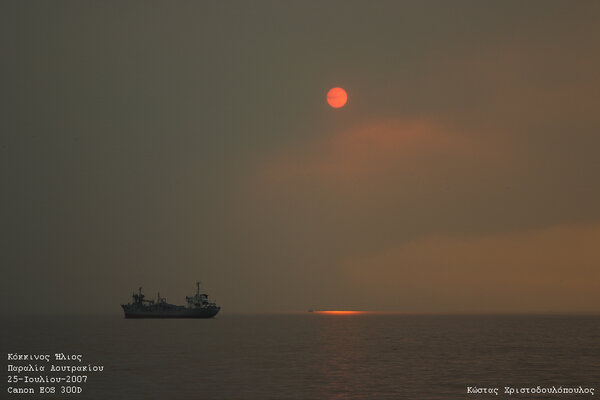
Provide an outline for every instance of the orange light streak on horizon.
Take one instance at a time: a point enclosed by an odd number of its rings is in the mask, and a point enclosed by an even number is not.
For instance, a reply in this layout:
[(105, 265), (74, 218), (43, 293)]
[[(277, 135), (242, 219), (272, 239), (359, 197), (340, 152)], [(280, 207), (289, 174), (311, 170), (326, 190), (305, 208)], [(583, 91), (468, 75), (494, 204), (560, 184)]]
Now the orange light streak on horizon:
[(364, 311), (357, 311), (337, 310), (326, 310), (324, 311), (314, 311), (314, 313), (322, 314), (337, 315), (345, 315), (360, 314), (367, 313)]

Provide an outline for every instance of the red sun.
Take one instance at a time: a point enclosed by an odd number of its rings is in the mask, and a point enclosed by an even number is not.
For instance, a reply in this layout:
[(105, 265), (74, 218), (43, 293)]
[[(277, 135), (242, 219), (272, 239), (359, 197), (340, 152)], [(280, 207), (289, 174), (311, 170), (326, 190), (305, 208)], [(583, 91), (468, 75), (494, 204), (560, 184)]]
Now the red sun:
[(327, 101), (330, 106), (334, 108), (339, 108), (343, 107), (346, 103), (348, 98), (347, 94), (345, 90), (339, 87), (336, 87), (329, 90), (327, 94)]

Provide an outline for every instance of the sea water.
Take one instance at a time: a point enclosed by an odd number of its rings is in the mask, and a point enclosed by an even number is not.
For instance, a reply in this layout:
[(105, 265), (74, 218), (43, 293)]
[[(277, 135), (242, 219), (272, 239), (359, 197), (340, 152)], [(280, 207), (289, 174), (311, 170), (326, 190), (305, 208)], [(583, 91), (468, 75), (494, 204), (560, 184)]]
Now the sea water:
[[(223, 312), (212, 320), (126, 320), (122, 316), (2, 317), (2, 344), (5, 354), (50, 354), (83, 355), (82, 365), (103, 365), (103, 371), (90, 373), (79, 394), (7, 396), (5, 381), (2, 394), (10, 398), (121, 399), (483, 399), (574, 399), (595, 398), (589, 395), (506, 394), (506, 388), (600, 388), (600, 316), (574, 315), (423, 315), (379, 314), (333, 315), (310, 313), (283, 315), (247, 315)], [(470, 392), (474, 388), (498, 388), (499, 396)]]

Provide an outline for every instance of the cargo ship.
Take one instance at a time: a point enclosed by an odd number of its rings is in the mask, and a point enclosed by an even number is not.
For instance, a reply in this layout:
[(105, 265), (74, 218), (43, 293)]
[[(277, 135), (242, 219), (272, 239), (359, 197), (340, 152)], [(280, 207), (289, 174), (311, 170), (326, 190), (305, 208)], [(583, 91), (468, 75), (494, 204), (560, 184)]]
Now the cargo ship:
[(125, 318), (212, 318), (220, 311), (220, 307), (214, 302), (209, 301), (207, 294), (200, 294), (200, 283), (196, 282), (197, 290), (195, 295), (190, 297), (186, 296), (187, 306), (168, 304), (166, 298), (161, 298), (159, 293), (156, 300), (146, 300), (140, 286), (138, 293), (133, 293), (131, 303), (121, 305), (124, 311)]

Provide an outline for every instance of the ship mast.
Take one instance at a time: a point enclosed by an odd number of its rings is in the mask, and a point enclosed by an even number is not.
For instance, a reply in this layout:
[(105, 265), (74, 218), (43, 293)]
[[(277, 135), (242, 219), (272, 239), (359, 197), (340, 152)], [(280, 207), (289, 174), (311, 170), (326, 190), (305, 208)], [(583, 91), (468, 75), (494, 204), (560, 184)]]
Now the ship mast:
[(197, 286), (197, 296), (199, 296), (199, 290), (200, 282), (198, 281), (196, 282)]

